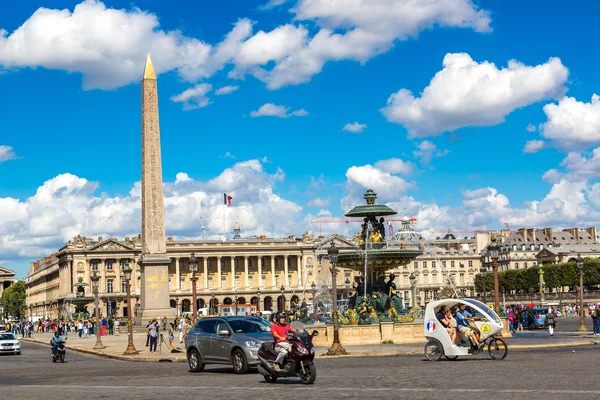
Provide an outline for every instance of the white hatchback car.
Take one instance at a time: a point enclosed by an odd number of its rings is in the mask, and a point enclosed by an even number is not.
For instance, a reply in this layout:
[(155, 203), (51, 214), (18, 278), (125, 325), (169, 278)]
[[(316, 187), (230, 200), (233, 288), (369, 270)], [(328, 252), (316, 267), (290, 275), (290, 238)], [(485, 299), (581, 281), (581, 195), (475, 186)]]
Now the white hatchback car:
[(5, 333), (0, 333), (0, 354), (4, 354), (6, 353), (20, 355), (21, 353), (21, 344), (17, 338), (13, 334), (8, 332), (3, 332)]

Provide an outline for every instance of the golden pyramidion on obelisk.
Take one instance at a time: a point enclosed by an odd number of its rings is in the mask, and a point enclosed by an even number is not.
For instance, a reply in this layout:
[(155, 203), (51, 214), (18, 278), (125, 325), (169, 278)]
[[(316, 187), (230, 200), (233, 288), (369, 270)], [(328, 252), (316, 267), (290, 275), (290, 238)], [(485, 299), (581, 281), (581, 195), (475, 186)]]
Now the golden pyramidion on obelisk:
[(141, 192), (142, 214), (142, 235), (140, 313), (137, 317), (145, 320), (167, 316), (172, 316), (169, 299), (168, 276), (168, 269), (171, 262), (166, 253), (166, 238), (164, 216), (164, 202), (160, 137), (157, 84), (156, 76), (149, 53), (146, 60), (142, 82), (142, 188)]
[(152, 79), (156, 80), (156, 76), (153, 65), (151, 59), (149, 52), (147, 55), (144, 71), (143, 79)]

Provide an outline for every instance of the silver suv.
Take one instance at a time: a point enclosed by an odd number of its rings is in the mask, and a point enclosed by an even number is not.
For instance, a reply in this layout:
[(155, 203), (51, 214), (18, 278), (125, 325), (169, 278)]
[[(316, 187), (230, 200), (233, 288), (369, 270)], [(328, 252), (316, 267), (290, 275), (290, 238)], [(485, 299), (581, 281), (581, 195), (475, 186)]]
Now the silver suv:
[(206, 364), (231, 364), (235, 372), (240, 374), (249, 372), (250, 367), (260, 364), (257, 354), (262, 342), (274, 341), (270, 329), (272, 324), (260, 318), (248, 316), (225, 316), (223, 317), (210, 317), (200, 319), (188, 333), (185, 341), (187, 358), (191, 372), (201, 372)]

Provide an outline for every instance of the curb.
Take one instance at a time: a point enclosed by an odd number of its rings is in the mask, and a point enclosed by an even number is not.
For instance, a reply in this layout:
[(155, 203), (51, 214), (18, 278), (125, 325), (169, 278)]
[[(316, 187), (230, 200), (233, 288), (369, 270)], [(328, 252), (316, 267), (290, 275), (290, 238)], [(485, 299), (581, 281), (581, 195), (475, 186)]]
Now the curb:
[[(181, 359), (176, 357), (172, 357), (168, 356), (159, 358), (139, 356), (130, 356), (115, 354), (109, 354), (105, 353), (95, 350), (91, 349), (87, 349), (69, 345), (67, 345), (67, 349), (69, 349), (78, 353), (92, 355), (103, 358), (125, 361), (136, 362), (188, 362), (185, 358)], [(42, 344), (51, 347), (48, 343), (41, 341), (33, 339), (27, 338), (22, 338), (22, 340), (34, 343)]]
[[(67, 348), (79, 353), (97, 356), (98, 357), (123, 361), (136, 362), (187, 362), (186, 358), (170, 357), (162, 357), (162, 358), (130, 356), (104, 353), (96, 350), (85, 349), (80, 347), (68, 346)], [(421, 350), (415, 350), (411, 351), (380, 352), (366, 353), (349, 353), (345, 355), (339, 355), (331, 356), (326, 354), (316, 355), (315, 358), (320, 359), (352, 358), (363, 357), (394, 357), (406, 355), (418, 355), (423, 354)], [(509, 350), (529, 350), (576, 347), (582, 347), (600, 345), (600, 341), (587, 341), (585, 342), (557, 343), (526, 345), (517, 345), (509, 346)], [(21, 340), (45, 345), (49, 347), (48, 343), (28, 338), (22, 338)]]

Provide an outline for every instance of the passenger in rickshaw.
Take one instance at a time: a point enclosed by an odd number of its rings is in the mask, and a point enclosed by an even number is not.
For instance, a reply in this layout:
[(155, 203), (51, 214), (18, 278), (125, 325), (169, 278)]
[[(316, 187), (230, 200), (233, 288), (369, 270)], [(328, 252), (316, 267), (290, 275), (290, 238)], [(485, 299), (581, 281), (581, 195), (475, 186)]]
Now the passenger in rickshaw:
[(469, 338), (474, 346), (483, 347), (483, 343), (479, 343), (480, 333), (476, 330), (471, 327), (471, 323), (475, 321), (473, 317), (466, 309), (465, 304), (458, 304), (459, 308), (456, 314), (457, 322), (459, 331)]
[(447, 308), (446, 305), (442, 305), (436, 315), (436, 317), (440, 323), (444, 326), (450, 337), (451, 341), (453, 347), (457, 347), (455, 343), (456, 341), (457, 334), (456, 330), (451, 324), (452, 315), (451, 314), (450, 309)]

